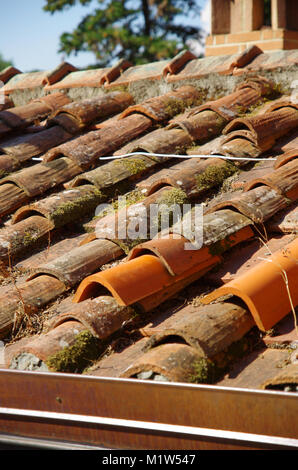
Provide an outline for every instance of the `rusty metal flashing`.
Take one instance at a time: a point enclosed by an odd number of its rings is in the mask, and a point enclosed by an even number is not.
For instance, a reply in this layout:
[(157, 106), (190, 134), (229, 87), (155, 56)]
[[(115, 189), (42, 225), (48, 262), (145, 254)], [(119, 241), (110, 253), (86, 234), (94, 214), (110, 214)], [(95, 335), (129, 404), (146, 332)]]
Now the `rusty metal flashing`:
[[(21, 372), (0, 370), (1, 395), (0, 422), (0, 429), (5, 430), (6, 436), (19, 436), (32, 439), (51, 439), (58, 443), (94, 445), (116, 449), (189, 449), (197, 450), (246, 449), (298, 449), (296, 409), (297, 396), (293, 393), (262, 390), (253, 390), (204, 385), (173, 383), (160, 383), (138, 380), (90, 377), (72, 374), (29, 372)], [(21, 403), (16, 392), (21, 385), (23, 391)], [(276, 415), (280, 416), (279, 421), (271, 418)], [(157, 407), (156, 399), (157, 393), (159, 398)], [(239, 421), (239, 414), (243, 417)]]

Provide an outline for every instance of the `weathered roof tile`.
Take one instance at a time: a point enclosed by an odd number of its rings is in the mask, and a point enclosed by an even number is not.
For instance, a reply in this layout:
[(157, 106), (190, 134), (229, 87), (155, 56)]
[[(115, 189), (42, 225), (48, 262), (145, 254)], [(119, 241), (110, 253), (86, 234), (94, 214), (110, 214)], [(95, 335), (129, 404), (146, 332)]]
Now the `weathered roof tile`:
[[(40, 316), (40, 331), (7, 345), (6, 366), (18, 370), (25, 369), (81, 372), (91, 357), (84, 357), (84, 350), (72, 360), (63, 354), (75, 346), (78, 337), (87, 343), (95, 339), (97, 352), (92, 361), (100, 357), (91, 374), (145, 379), (213, 383), (214, 364), (221, 371), (231, 365), (233, 347), (258, 328), (264, 332), (292, 312), (283, 278), (274, 260), (276, 256), (288, 283), (294, 307), (298, 302), (293, 277), (297, 277), (297, 250), (278, 252), (279, 243), (296, 241), (297, 223), (297, 105), (285, 94), (271, 102), (278, 89), (275, 81), (277, 66), (294, 73), (297, 51), (264, 54), (255, 46), (241, 54), (227, 57), (198, 59), (185, 50), (171, 60), (135, 67), (123, 61), (109, 68), (77, 72), (69, 63), (49, 72), (15, 75), (6, 84), (16, 83), (14, 90), (32, 90), (38, 86), (39, 99), (0, 114), (1, 148), (0, 169), (11, 174), (0, 181), (0, 208), (4, 224), (0, 231), (0, 255), (6, 280), (0, 291), (0, 338), (11, 338), (29, 315), (51, 315), (48, 322)], [(203, 203), (203, 245), (198, 249), (184, 250), (185, 242), (194, 243), (193, 224), (185, 234), (177, 224), (172, 225), (166, 238), (151, 237), (136, 241), (110, 233), (111, 223), (127, 213), (124, 229), (135, 215), (136, 208), (143, 204), (148, 219), (150, 203), (161, 204), (162, 197), (180, 190), (179, 204), (192, 203), (191, 224), (195, 222), (194, 204)], [(223, 97), (213, 100), (201, 90), (199, 77), (217, 73), (218, 81), (229, 80)], [(115, 214), (93, 218), (95, 209), (101, 202), (113, 202), (118, 194), (128, 196), (127, 207), (116, 210)], [(60, 93), (46, 94), (57, 89), (75, 97), (72, 87), (93, 87), (94, 97), (79, 101)], [(114, 334), (130, 346), (106, 357), (101, 356), (107, 346), (112, 351)], [(147, 83), (146, 99), (142, 101), (134, 89), (134, 82)], [(230, 291), (229, 298), (216, 297), (234, 283), (240, 283), (240, 291)], [(105, 91), (121, 85), (129, 86), (133, 94)], [(6, 265), (22, 270), (13, 283)], [(158, 81), (159, 87), (149, 90), (151, 79)], [(215, 301), (204, 306), (207, 293)], [(128, 329), (139, 326), (127, 340)], [(99, 160), (103, 156), (113, 157), (111, 161)], [(138, 153), (129, 157), (119, 158), (130, 152)], [(41, 154), (41, 163), (31, 159)], [(83, 227), (93, 232), (86, 237)], [(177, 164), (173, 154), (183, 158)], [(232, 272), (235, 256), (238, 264)], [(261, 158), (257, 164), (250, 158)], [(258, 376), (252, 384), (261, 383)], [(167, 154), (159, 157), (148, 153)], [(240, 305), (238, 297), (245, 301)]]

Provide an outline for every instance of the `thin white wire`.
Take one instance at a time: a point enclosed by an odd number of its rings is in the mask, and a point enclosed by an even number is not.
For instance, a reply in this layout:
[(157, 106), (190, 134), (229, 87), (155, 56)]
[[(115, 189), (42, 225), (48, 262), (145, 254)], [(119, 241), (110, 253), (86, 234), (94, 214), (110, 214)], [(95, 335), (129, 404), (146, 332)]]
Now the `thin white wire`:
[(134, 152), (116, 156), (109, 156), (99, 157), (100, 160), (106, 160), (124, 158), (132, 156), (141, 155), (160, 157), (181, 158), (179, 159), (192, 158), (219, 158), (227, 160), (233, 160), (256, 161), (275, 161), (277, 158), (257, 158), (239, 157), (225, 156), (213, 154), (205, 155), (185, 155), (167, 154), (163, 154), (144, 152)]
[[(158, 157), (164, 158), (164, 157), (184, 159), (186, 158), (190, 159), (191, 158), (220, 158), (226, 160), (250, 161), (274, 161), (277, 159), (272, 157), (268, 158), (238, 157), (227, 156), (212, 154), (202, 154), (187, 155), (167, 154), (163, 154), (144, 152), (134, 152), (116, 156), (107, 156), (99, 157), (100, 160), (109, 160), (116, 159), (125, 158), (138, 155), (142, 155)], [(43, 159), (39, 157), (32, 157), (32, 160), (39, 161), (43, 161)]]

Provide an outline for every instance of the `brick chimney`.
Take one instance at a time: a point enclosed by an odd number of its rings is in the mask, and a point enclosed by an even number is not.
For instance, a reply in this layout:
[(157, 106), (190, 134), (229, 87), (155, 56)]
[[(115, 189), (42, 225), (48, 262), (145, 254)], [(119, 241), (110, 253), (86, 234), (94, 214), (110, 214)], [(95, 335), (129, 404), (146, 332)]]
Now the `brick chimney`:
[(272, 51), (281, 50), (298, 49), (298, 0), (211, 0), (211, 34), (206, 38), (205, 56), (229, 55), (241, 52), (253, 45), (257, 46), (264, 51)]

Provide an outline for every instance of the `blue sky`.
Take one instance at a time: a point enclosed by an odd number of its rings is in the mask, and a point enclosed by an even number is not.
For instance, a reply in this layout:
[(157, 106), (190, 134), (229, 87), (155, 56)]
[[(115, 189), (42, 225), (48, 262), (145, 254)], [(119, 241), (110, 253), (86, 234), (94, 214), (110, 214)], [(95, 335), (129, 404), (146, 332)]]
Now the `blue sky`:
[[(49, 70), (57, 66), (63, 59), (68, 61), (77, 67), (81, 68), (94, 63), (94, 55), (88, 52), (80, 53), (76, 56), (63, 57), (61, 53), (58, 53), (59, 45), (59, 36), (66, 31), (71, 31), (77, 25), (84, 15), (88, 13), (97, 2), (96, 0), (90, 6), (86, 7), (78, 5), (64, 12), (58, 12), (53, 15), (47, 12), (44, 12), (42, 8), (45, 4), (45, 0), (7, 0), (0, 10), (1, 19), (0, 38), (0, 51), (3, 57), (7, 60), (12, 60), (15, 66), (24, 72), (36, 69), (43, 70)], [(200, 26), (208, 29), (209, 17), (209, 0), (200, 0), (200, 3), (203, 7), (203, 16), (199, 20)], [(2, 5), (5, 0), (1, 0)]]

